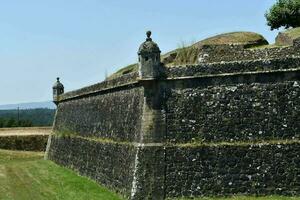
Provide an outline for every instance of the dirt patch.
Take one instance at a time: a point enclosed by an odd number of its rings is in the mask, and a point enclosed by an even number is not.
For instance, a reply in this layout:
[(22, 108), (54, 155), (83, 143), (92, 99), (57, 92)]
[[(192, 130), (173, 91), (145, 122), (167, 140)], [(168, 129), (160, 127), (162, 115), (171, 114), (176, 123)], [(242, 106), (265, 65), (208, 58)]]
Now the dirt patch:
[(51, 131), (52, 131), (52, 127), (32, 127), (28, 128), (0, 128), (0, 137), (11, 136), (18, 136), (35, 135), (50, 135)]

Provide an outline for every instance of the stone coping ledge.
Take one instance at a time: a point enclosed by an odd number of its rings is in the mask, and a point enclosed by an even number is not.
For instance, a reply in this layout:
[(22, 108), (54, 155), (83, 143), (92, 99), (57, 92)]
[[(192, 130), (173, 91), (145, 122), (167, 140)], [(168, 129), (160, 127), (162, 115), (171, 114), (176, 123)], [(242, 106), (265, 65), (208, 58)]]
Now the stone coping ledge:
[(242, 75), (245, 76), (257, 75), (264, 74), (264, 75), (280, 73), (288, 73), (292, 72), (296, 73), (300, 72), (300, 68), (286, 69), (277, 70), (261, 71), (248, 72), (232, 73), (215, 74), (207, 75), (203, 75), (171, 77), (165, 79), (155, 80), (150, 80), (136, 79), (135, 81), (128, 83), (122, 84), (124, 85), (113, 86), (109, 88), (102, 88), (104, 89), (99, 88), (99, 90), (95, 90), (83, 92), (73, 93), (71, 96), (70, 92), (67, 96), (63, 95), (60, 100), (61, 102), (70, 100), (78, 98), (82, 98), (88, 96), (95, 95), (99, 93), (103, 93), (112, 91), (113, 90), (135, 87), (142, 85), (142, 82), (159, 81), (171, 81), (182, 80), (201, 79), (205, 79), (210, 78), (208, 79), (221, 78), (228, 78)]
[(281, 72), (285, 72), (298, 71), (300, 68), (300, 57), (288, 57), (283, 59), (264, 59), (245, 61), (239, 61), (221, 62), (205, 64), (191, 65), (182, 66), (166, 67), (165, 77), (157, 80), (153, 79), (140, 79), (137, 72), (130, 73), (117, 78), (105, 81), (89, 86), (76, 90), (68, 92), (60, 96), (60, 102), (72, 99), (80, 98), (86, 96), (93, 95), (102, 92), (108, 92), (111, 90), (115, 90), (125, 88), (135, 87), (144, 81), (175, 80), (195, 78), (206, 78), (223, 77), (237, 75), (250, 75), (264, 73)]
[(114, 79), (108, 80), (95, 84), (76, 90), (68, 92), (62, 95), (61, 94), (60, 101), (63, 101), (71, 98), (75, 98), (87, 95), (90, 95), (97, 92), (111, 90), (109, 89), (123, 87), (129, 85), (134, 84), (137, 82), (138, 74), (137, 72), (133, 72), (135, 73), (130, 73)]
[(251, 72), (260, 72), (278, 70), (297, 68), (300, 68), (300, 57), (292, 56), (281, 59), (283, 58), (277, 59), (260, 59), (256, 60), (234, 61), (224, 62), (204, 63), (193, 65), (189, 65), (177, 66), (166, 68), (166, 74), (168, 78), (175, 77), (173, 78), (188, 76), (201, 76), (205, 75), (228, 74), (234, 73)]
[(278, 148), (282, 148), (281, 147), (280, 145), (293, 144), (300, 144), (300, 140), (299, 139), (277, 140), (270, 140), (252, 141), (254, 142), (246, 141), (224, 142), (220, 142), (212, 143), (214, 142), (200, 143), (148, 143), (129, 142), (125, 141), (116, 141), (108, 139), (96, 138), (77, 136), (70, 136), (64, 137), (60, 136), (56, 136), (56, 137), (66, 139), (71, 139), (73, 138), (85, 140), (98, 143), (110, 144), (119, 145), (125, 145), (137, 147), (177, 147), (186, 148), (208, 147), (212, 147), (233, 146), (250, 146), (257, 147), (269, 145), (279, 145)]
[(227, 77), (241, 75), (248, 75), (265, 74), (277, 73), (292, 72), (300, 72), (300, 66), (299, 68), (289, 69), (276, 70), (264, 71), (245, 72), (235, 73), (230, 73), (216, 74), (206, 75), (192, 76), (174, 77), (167, 78), (166, 80), (179, 80), (190, 79), (207, 78), (208, 78)]

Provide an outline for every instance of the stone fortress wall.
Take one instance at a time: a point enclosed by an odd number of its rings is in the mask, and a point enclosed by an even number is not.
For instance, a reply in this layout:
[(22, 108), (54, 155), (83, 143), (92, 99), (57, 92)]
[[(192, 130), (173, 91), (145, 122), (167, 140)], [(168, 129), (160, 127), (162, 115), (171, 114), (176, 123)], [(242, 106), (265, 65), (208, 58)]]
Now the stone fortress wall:
[[(133, 73), (60, 95), (54, 127), (54, 134), (49, 138), (47, 155), (49, 159), (91, 178), (130, 199), (163, 199), (167, 198), (242, 194), (261, 195), (269, 194), (292, 195), (300, 195), (300, 122), (300, 48), (296, 41), (293, 46), (272, 49), (235, 50), (240, 53), (221, 55), (207, 53), (217, 51), (225, 46), (208, 49), (204, 54), (208, 54), (199, 64), (158, 69), (155, 57), (161, 52), (149, 36), (146, 42), (141, 45), (139, 52), (141, 62), (140, 67), (151, 68), (138, 73)], [(251, 51), (250, 59), (239, 59), (245, 55), (245, 51)]]

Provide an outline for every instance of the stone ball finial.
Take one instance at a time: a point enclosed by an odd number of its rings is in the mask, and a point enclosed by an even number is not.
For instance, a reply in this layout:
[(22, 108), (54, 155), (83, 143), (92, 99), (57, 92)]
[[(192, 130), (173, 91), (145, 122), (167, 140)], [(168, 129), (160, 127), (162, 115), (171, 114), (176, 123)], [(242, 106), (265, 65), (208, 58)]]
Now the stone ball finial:
[(57, 80), (53, 86), (53, 89), (62, 88), (64, 88), (63, 84), (60, 82), (60, 78), (58, 77), (56, 78)]
[(147, 41), (152, 40), (151, 37), (152, 32), (151, 31), (147, 31), (146, 33), (147, 37)]
[(139, 48), (138, 55), (144, 54), (155, 53), (159, 53), (161, 52), (158, 46), (154, 41), (153, 43), (151, 36), (152, 32), (151, 31), (147, 31), (146, 33), (147, 37), (146, 41), (141, 44)]

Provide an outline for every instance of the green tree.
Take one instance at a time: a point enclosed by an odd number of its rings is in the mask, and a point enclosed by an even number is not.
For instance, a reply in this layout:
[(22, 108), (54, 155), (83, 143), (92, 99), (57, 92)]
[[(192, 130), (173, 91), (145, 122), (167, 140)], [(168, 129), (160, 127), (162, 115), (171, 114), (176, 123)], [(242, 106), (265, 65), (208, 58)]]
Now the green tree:
[(277, 1), (270, 9), (265, 15), (266, 19), (267, 19), (267, 23), (271, 28), (271, 30), (277, 29), (281, 27), (289, 28), (291, 27), (295, 28), (300, 26), (300, 0), (277, 0)]
[(6, 123), (6, 127), (16, 127), (17, 125), (17, 123), (15, 119), (13, 118), (12, 118), (8, 119), (8, 121)]
[(5, 120), (4, 119), (0, 118), (0, 128), (3, 128), (5, 123)]
[(32, 127), (32, 122), (29, 120), (20, 120), (18, 126), (19, 127)]

